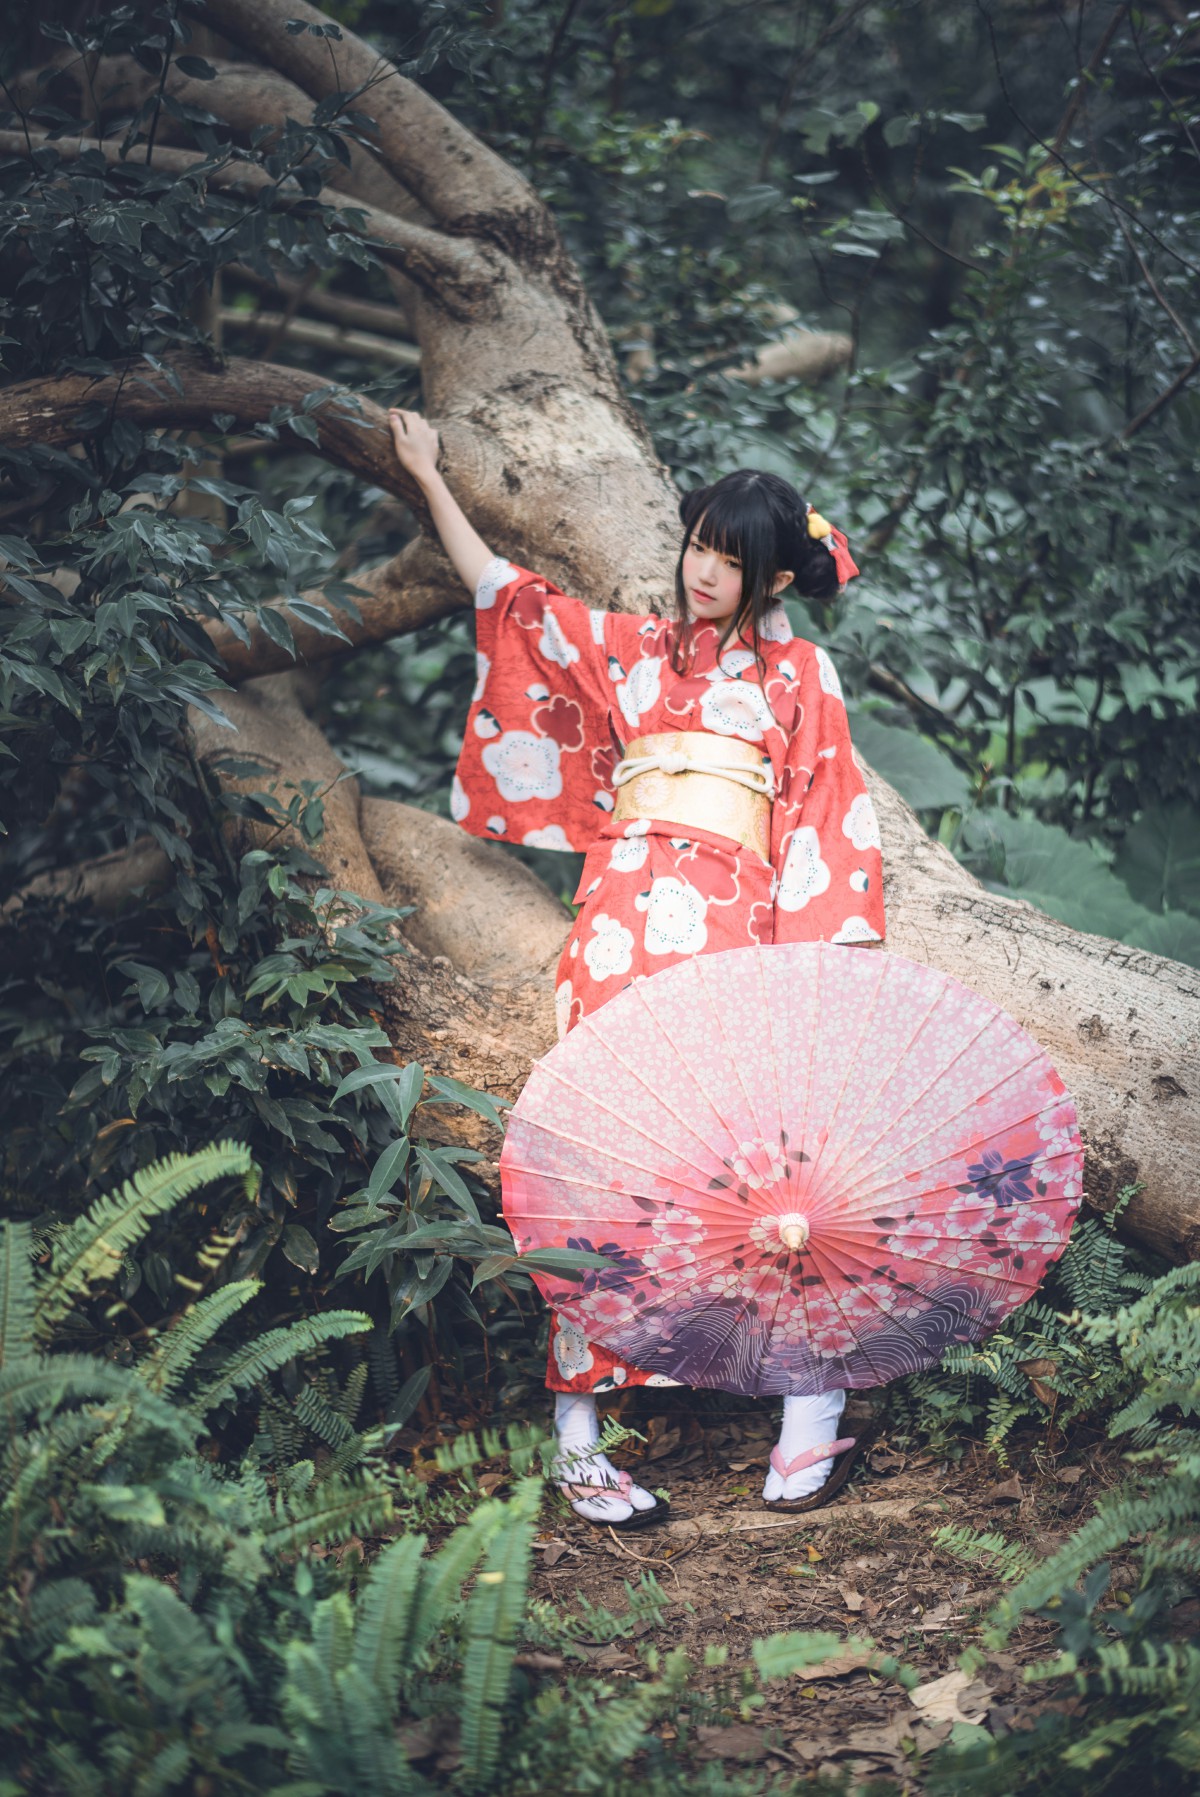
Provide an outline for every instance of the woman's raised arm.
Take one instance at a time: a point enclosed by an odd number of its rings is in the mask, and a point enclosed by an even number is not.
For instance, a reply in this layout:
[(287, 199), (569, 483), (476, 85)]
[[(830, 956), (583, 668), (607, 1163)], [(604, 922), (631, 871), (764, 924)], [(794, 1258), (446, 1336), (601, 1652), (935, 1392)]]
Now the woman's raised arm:
[(494, 559), (492, 550), (481, 539), (450, 492), (437, 468), (439, 441), (437, 431), (418, 413), (393, 407), (388, 414), (398, 459), (406, 471), (417, 481), (427, 501), (432, 519), (446, 553), (470, 592), (474, 594), (485, 568)]

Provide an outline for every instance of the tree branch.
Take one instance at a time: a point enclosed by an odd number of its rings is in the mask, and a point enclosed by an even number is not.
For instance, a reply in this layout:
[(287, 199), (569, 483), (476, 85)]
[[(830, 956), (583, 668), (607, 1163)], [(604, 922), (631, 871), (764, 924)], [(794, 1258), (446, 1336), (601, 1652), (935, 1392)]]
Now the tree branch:
[(342, 657), (359, 648), (400, 636), (464, 608), (469, 598), (447, 561), (424, 537), (417, 537), (398, 555), (376, 568), (353, 573), (351, 582), (366, 595), (358, 600), (359, 620), (327, 602), (319, 588), (306, 593), (303, 598), (324, 606), (348, 641), (323, 632), (289, 614), (286, 600), (275, 600), (269, 608), (286, 618), (297, 648), (295, 656), (266, 634), (250, 613), (244, 618), (251, 639), (244, 643), (227, 624), (211, 620), (204, 629), (228, 679), (234, 684), (292, 668), (297, 660), (309, 666)]
[(358, 330), (409, 341), (411, 326), (401, 307), (354, 297), (316, 285), (302, 290), (301, 284), (281, 274), (274, 274), (269, 278), (243, 264), (227, 264), (223, 273), (261, 292), (281, 294), (286, 302), (298, 300), (303, 310), (347, 329)]
[(275, 346), (284, 341), (309, 345), (369, 362), (381, 363), (387, 366), (420, 366), (420, 350), (415, 344), (393, 337), (385, 337), (291, 314), (277, 312), (249, 311), (232, 307), (221, 307), (218, 315), (223, 327), (265, 337)]
[(353, 94), (358, 107), (376, 120), (379, 156), (391, 173), (422, 202), (439, 222), (459, 232), (492, 225), (491, 235), (500, 236), (506, 221), (521, 222), (523, 237), (545, 211), (526, 181), (418, 86), (401, 75), (365, 41), (342, 28), (335, 39), (286, 31), (289, 20), (329, 27), (329, 17), (303, 0), (206, 0), (205, 15), (218, 31), (287, 75), (316, 100), (337, 92)]
[(1147, 406), (1126, 425), (1120, 434), (1118, 441), (1128, 441), (1149, 423), (1187, 384), (1200, 368), (1200, 354), (1198, 354)]
[[(475, 304), (492, 289), (499, 273), (484, 249), (446, 236), (432, 228), (395, 217), (354, 200), (346, 213), (347, 197), (326, 186), (310, 197), (294, 187), (283, 186), (256, 162), (231, 161), (214, 167), (210, 159), (196, 152), (159, 146), (149, 175), (166, 170), (184, 175), (196, 171), (205, 184), (225, 191), (257, 193), (272, 189), (282, 204), (322, 205), (337, 211), (343, 230), (362, 237), (383, 259), (396, 265), (409, 279), (454, 311), (454, 299)], [(141, 184), (148, 177), (145, 168), (122, 157), (117, 142), (86, 139), (55, 139), (11, 131), (0, 131), (0, 151), (27, 157), (40, 148), (51, 148), (66, 162), (89, 152), (98, 153), (116, 168), (127, 169)]]
[(846, 365), (853, 354), (853, 340), (843, 333), (799, 330), (759, 347), (750, 362), (729, 370), (730, 376), (753, 386), (770, 380), (788, 379), (815, 384)]
[[(0, 389), (0, 434), (10, 446), (22, 450), (43, 442), (60, 448), (79, 440), (83, 432), (76, 421), (83, 406), (98, 403), (145, 426), (213, 431), (213, 414), (229, 415), (228, 429), (245, 430), (262, 421), (274, 406), (285, 405), (300, 410), (306, 397), (321, 389), (309, 371), (232, 357), (222, 364), (180, 355), (171, 364), (182, 390), (178, 391), (141, 361), (129, 363), (112, 376), (98, 379), (76, 374), (48, 377)], [(365, 480), (400, 497), (416, 511), (424, 510), (420, 491), (398, 464), (382, 408), (329, 386), (328, 400), (308, 413), (318, 431), (318, 452)]]

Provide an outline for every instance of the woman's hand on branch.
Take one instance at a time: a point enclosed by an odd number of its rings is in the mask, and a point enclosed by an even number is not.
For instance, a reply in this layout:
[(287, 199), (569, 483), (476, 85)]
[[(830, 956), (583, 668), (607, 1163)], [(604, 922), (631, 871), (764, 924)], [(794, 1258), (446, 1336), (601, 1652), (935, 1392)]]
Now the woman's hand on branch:
[(493, 554), (469, 522), (437, 469), (439, 438), (436, 429), (418, 413), (392, 407), (388, 415), (398, 460), (420, 487), (426, 499), (431, 517), (445, 551), (462, 580), (473, 594)]
[(428, 479), (436, 473), (440, 443), (437, 430), (419, 413), (392, 407), (388, 415), (397, 457), (404, 469), (423, 487)]

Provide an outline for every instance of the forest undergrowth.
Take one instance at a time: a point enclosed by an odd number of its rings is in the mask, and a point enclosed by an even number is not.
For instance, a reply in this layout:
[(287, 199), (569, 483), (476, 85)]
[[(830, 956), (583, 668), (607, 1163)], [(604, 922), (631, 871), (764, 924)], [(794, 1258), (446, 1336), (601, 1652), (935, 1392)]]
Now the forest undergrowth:
[[(763, 1415), (705, 1394), (620, 1406), (611, 1448), (648, 1459), (673, 1505), (643, 1564), (574, 1523), (547, 1484), (536, 1294), (493, 1210), (499, 1103), (393, 1056), (379, 1007), (403, 955), (404, 911), (339, 892), (319, 860), (332, 786), (260, 790), (264, 770), (232, 743), (218, 781), (198, 763), (185, 722), (221, 686), (204, 623), (291, 640), (287, 619), (332, 628), (305, 592), (350, 607), (349, 572), (399, 553), (416, 523), (397, 501), (311, 454), (330, 394), (416, 403), (411, 367), (282, 335), (271, 353), (312, 376), (312, 392), (244, 432), (145, 428), (98, 405), (83, 409), (77, 447), (0, 448), (0, 827), (0, 1181), (1, 1797), (369, 1797), (430, 1791), (748, 1797), (802, 1790), (1173, 1795), (1200, 1782), (1200, 1269), (1155, 1264), (1119, 1238), (1119, 1214), (1085, 1214), (1053, 1279), (995, 1337), (888, 1392), (879, 1435), (846, 1502), (771, 1536), (754, 1504)], [(346, 15), (529, 178), (559, 219), (662, 459), (684, 488), (750, 460), (793, 478), (853, 534), (865, 570), (850, 604), (791, 616), (835, 654), (864, 754), (980, 879), (1079, 928), (1200, 966), (1200, 570), (1192, 511), (1200, 409), (1179, 369), (1195, 351), (1195, 35), (1187, 20), (1136, 12), (1085, 49), (1038, 8), (993, 34), (984, 9), (847, 7), (800, 39), (791, 0), (729, 9), (701, 0), (591, 7), (344, 4)], [(342, 95), (311, 120), (242, 135), (165, 91), (171, 60), (218, 95), (190, 5), (150, 5), (7, 10), (4, 73), (122, 58), (154, 77), (146, 103), (102, 114), (125, 156), (63, 153), (97, 115), (48, 81), (3, 119), (0, 314), (5, 381), (108, 374), (137, 357), (157, 379), (294, 302), (386, 306), (391, 293), (376, 254), (316, 199), (363, 125)], [(459, 618), (348, 658), (324, 683), (318, 717), (365, 789), (443, 812), (475, 667), (469, 625)], [(739, 378), (745, 360), (798, 325), (848, 332), (854, 355), (826, 385)], [(166, 862), (165, 885), (122, 909), (72, 903), (58, 873), (151, 850)], [(169, 136), (214, 170), (251, 163), (263, 184), (238, 195), (153, 158)], [(487, 1149), (449, 1145), (465, 1105)], [(564, 856), (538, 867), (565, 894)]]
[[(226, 1143), (153, 1165), (64, 1227), (5, 1222), (0, 1247), (0, 1395), (3, 1412), (3, 1725), (9, 1758), (0, 1791), (92, 1794), (243, 1790), (290, 1797), (434, 1790), (784, 1793), (798, 1785), (794, 1770), (736, 1770), (720, 1754), (752, 1722), (764, 1757), (816, 1680), (850, 1673), (912, 1697), (911, 1730), (892, 1722), (890, 1758), (908, 1766), (900, 1782), (859, 1752), (849, 1771), (827, 1757), (815, 1776), (833, 1789), (956, 1791), (1083, 1791), (1174, 1790), (1199, 1769), (1200, 1655), (1190, 1638), (1200, 1556), (1200, 1268), (1145, 1267), (1099, 1219), (1082, 1222), (1048, 1289), (998, 1337), (899, 1387), (887, 1400), (889, 1455), (923, 1444), (923, 1465), (980, 1441), (994, 1458), (1030, 1448), (1070, 1461), (1073, 1441), (1108, 1435), (1115, 1481), (1097, 1490), (1084, 1463), (1089, 1515), (1056, 1544), (919, 1517), (924, 1553), (989, 1574), (1004, 1593), (972, 1621), (967, 1640), (939, 1680), (858, 1628), (767, 1630), (751, 1608), (747, 1653), (711, 1641), (696, 1657), (670, 1642), (679, 1539), (703, 1557), (719, 1547), (687, 1538), (711, 1492), (645, 1554), (617, 1605), (533, 1590), (532, 1570), (582, 1532), (546, 1494), (547, 1440), (525, 1422), (473, 1432), (442, 1423), (403, 1452), (402, 1421), (358, 1427), (367, 1372), (340, 1349), (373, 1329), (366, 1313), (328, 1310), (229, 1341), (229, 1324), (259, 1293), (253, 1277), (204, 1288), (231, 1246), (225, 1218), (259, 1177), (244, 1144)], [(213, 1224), (169, 1329), (130, 1333), (118, 1358), (86, 1351), (94, 1317), (130, 1310), (118, 1293), (122, 1266), (156, 1222), (203, 1192)], [(1020, 1666), (1032, 1706), (977, 1712), (978, 1675), (1036, 1620), (1046, 1653)], [(821, 1525), (887, 1540), (887, 1499), (821, 1512)], [(824, 1553), (809, 1542), (804, 1572), (820, 1581)], [(598, 1652), (620, 1643), (610, 1678)]]

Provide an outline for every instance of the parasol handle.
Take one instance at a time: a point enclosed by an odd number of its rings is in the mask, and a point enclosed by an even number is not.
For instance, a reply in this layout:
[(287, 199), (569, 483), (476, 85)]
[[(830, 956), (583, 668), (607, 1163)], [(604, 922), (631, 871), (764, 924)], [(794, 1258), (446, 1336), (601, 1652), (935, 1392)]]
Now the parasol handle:
[(781, 1240), (790, 1251), (797, 1253), (803, 1250), (807, 1244), (810, 1232), (808, 1219), (796, 1213), (789, 1213), (780, 1218), (778, 1227)]

